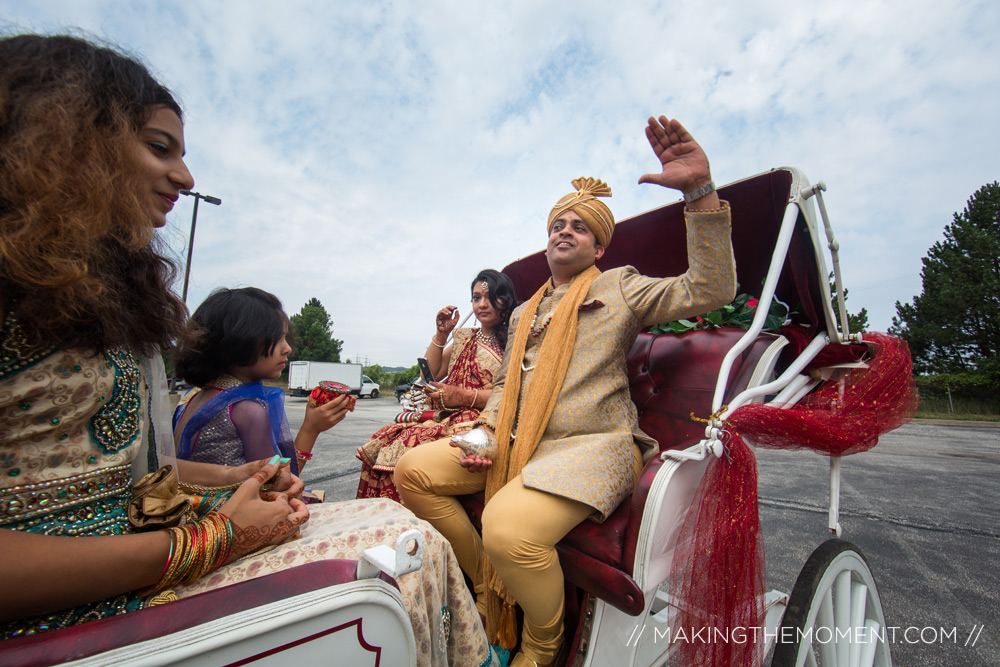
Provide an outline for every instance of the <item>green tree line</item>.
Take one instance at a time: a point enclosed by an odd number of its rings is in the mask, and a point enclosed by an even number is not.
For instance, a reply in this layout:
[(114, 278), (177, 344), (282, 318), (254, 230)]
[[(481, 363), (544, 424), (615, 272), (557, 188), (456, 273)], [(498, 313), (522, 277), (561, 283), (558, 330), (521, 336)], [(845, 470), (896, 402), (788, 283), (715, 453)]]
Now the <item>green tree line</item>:
[(399, 371), (384, 370), (379, 364), (374, 364), (363, 368), (363, 373), (377, 383), (385, 390), (393, 390), (397, 385), (412, 382), (419, 374), (419, 367), (415, 364), (410, 368)]
[(954, 214), (952, 222), (945, 227), (943, 239), (932, 246), (922, 261), (922, 291), (907, 303), (897, 302), (890, 333), (906, 340), (913, 356), (915, 373), (922, 398), (947, 397), (950, 410), (956, 396), (973, 404), (976, 410), (992, 414), (1000, 412), (997, 393), (1000, 388), (1000, 224), (1000, 183), (994, 181), (983, 186), (972, 195), (963, 210)]

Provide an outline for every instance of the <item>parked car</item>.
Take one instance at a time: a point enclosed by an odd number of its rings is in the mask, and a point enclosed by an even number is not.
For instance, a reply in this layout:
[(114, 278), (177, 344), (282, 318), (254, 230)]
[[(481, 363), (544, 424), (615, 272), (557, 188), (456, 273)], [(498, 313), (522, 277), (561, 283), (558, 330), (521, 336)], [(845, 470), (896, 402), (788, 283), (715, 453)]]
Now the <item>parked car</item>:
[(170, 393), (184, 392), (191, 388), (190, 384), (183, 380), (175, 378), (168, 378), (167, 382), (168, 384), (168, 389)]
[(359, 394), (360, 398), (367, 396), (373, 399), (379, 398), (379, 385), (366, 375), (362, 375), (362, 385)]
[(395, 396), (397, 401), (401, 402), (404, 394), (410, 391), (412, 386), (412, 382), (408, 382), (406, 383), (398, 384), (395, 389)]

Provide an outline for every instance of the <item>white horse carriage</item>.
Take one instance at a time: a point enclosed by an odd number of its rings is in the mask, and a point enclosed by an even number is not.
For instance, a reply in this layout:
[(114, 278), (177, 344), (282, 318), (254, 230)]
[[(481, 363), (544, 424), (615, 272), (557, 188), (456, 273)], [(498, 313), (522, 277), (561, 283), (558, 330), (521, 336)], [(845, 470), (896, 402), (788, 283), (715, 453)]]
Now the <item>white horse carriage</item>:
[[(584, 521), (557, 546), (566, 578), (566, 637), (571, 665), (622, 667), (673, 664), (750, 664), (770, 655), (772, 665), (891, 665), (883, 612), (874, 579), (862, 552), (838, 536), (840, 454), (859, 450), (852, 443), (831, 450), (829, 530), (837, 536), (815, 549), (788, 595), (741, 582), (760, 579), (754, 560), (756, 505), (756, 470), (751, 445), (775, 444), (773, 432), (759, 441), (745, 407), (766, 410), (753, 416), (769, 428), (776, 410), (792, 414), (804, 404), (823, 411), (815, 396), (832, 395), (833, 409), (826, 403), (824, 429), (837, 431), (841, 404), (848, 405), (858, 387), (854, 376), (872, 372), (879, 343), (848, 332), (845, 308), (835, 314), (825, 257), (829, 248), (838, 293), (842, 293), (837, 248), (822, 200), (823, 183), (812, 187), (800, 171), (784, 167), (719, 188), (721, 197), (732, 204), (734, 245), (740, 289), (758, 301), (726, 313), (747, 315), (749, 329), (717, 326), (718, 315), (684, 333), (641, 333), (628, 358), (628, 372), (641, 428), (660, 443), (660, 455), (647, 462), (634, 492), (602, 525)], [(398, 545), (366, 551), (360, 560), (317, 562), (160, 606), (55, 632), (0, 643), (0, 663), (14, 665), (82, 664), (207, 665), (279, 664), (400, 666), (416, 664), (413, 633), (394, 580), (420, 565), (419, 534), (401, 536)], [(629, 264), (648, 276), (679, 275), (686, 267), (682, 202), (622, 221), (599, 269)], [(909, 368), (905, 348), (902, 362), (879, 370), (900, 393), (883, 396), (881, 431), (896, 427), (905, 417)], [(533, 293), (550, 274), (541, 252), (505, 267), (522, 299)], [(789, 317), (767, 322), (772, 299), (788, 305)], [(852, 437), (864, 415), (845, 412), (842, 427)], [(482, 500), (470, 496), (463, 501), (474, 520)], [(816, 448), (811, 436), (780, 446)], [(744, 486), (734, 490), (730, 481), (741, 464)], [(725, 623), (742, 622), (739, 636)]]

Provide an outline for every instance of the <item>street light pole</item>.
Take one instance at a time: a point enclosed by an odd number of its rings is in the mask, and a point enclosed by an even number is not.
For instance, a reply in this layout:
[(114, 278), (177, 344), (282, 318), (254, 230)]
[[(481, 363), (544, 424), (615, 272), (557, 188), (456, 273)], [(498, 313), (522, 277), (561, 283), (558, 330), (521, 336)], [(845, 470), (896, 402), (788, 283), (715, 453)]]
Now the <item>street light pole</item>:
[(208, 203), (215, 205), (221, 205), (222, 200), (216, 197), (202, 194), (188, 190), (180, 190), (180, 194), (194, 197), (195, 201), (192, 218), (184, 277), (182, 296), (182, 300), (186, 305), (186, 300), (188, 289), (190, 269), (191, 265), (193, 250), (193, 246), (198, 210), (199, 200), (203, 199)]

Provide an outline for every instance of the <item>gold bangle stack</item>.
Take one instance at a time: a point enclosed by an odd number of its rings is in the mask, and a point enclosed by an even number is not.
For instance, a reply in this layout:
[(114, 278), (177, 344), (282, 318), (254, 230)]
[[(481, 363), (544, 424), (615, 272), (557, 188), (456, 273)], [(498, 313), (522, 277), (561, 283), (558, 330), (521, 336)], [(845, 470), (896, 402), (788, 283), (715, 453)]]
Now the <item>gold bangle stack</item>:
[(169, 528), (170, 549), (166, 565), (160, 579), (156, 584), (139, 593), (144, 596), (152, 596), (166, 589), (185, 584), (192, 583), (220, 567), (228, 561), (234, 545), (234, 536), (232, 523), (226, 516), (213, 510), (199, 521), (179, 527)]

